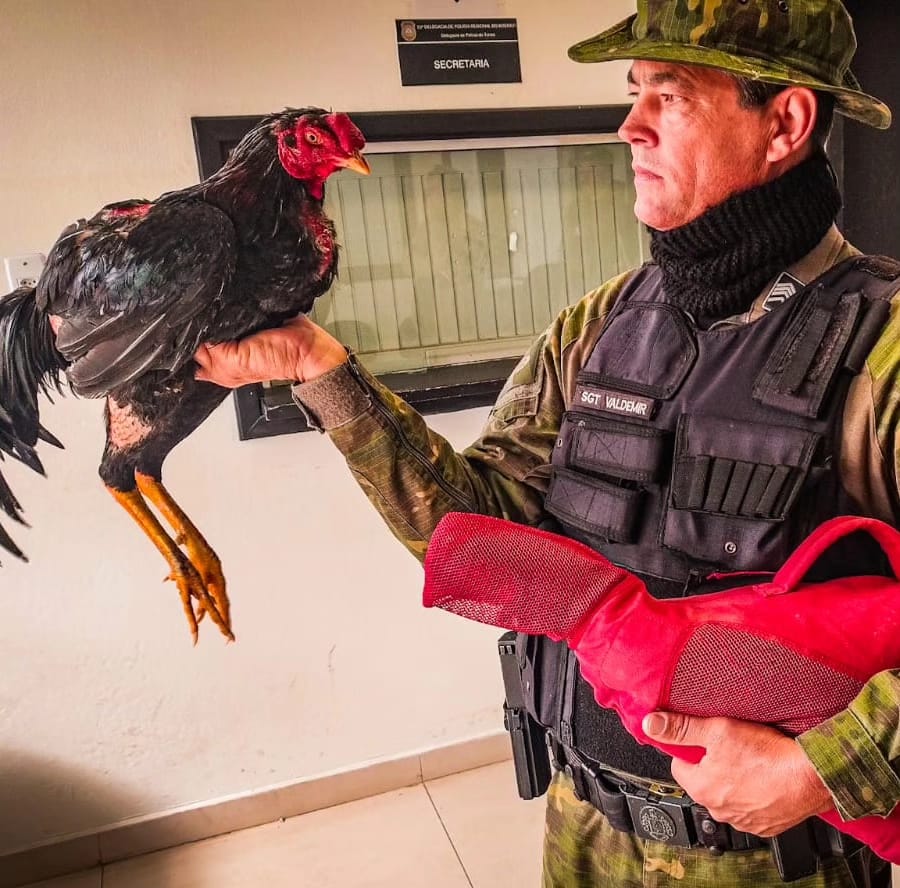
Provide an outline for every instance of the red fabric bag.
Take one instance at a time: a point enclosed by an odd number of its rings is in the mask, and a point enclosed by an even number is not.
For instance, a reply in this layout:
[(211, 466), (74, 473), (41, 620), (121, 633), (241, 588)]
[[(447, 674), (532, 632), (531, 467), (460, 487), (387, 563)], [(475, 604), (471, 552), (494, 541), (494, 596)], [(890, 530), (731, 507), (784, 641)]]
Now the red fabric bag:
[[(765, 582), (685, 598), (662, 600), (651, 597), (640, 579), (585, 546), (563, 537), (486, 516), (452, 513), (442, 518), (430, 541), (425, 560), (424, 604), (495, 626), (564, 641), (575, 651), (583, 677), (592, 685), (598, 704), (614, 709), (635, 739), (695, 763), (705, 754), (703, 748), (667, 746), (649, 739), (640, 728), (644, 716), (659, 709), (701, 716), (723, 716), (769, 724), (794, 736), (844, 709), (874, 673), (900, 666), (900, 581), (882, 576), (858, 576), (804, 584), (803, 579), (822, 554), (841, 537), (856, 531), (866, 531), (881, 545), (896, 576), (900, 578), (900, 533), (885, 523), (863, 517), (839, 517), (823, 524), (804, 541), (775, 575), (765, 575)], [(835, 811), (821, 815), (823, 819), (869, 845), (879, 856), (900, 865), (900, 806), (887, 818), (872, 816), (845, 823)]]

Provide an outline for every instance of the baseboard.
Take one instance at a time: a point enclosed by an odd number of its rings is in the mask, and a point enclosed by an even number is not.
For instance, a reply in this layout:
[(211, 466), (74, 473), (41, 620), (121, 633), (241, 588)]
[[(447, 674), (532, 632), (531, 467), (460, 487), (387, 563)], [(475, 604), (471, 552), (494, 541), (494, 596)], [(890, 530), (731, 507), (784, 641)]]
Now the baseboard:
[(356, 767), (241, 795), (125, 821), (92, 833), (67, 837), (0, 857), (0, 888), (18, 888), (29, 883), (74, 873), (104, 864), (252, 827), (413, 785), (463, 771), (506, 760), (511, 756), (508, 735), (501, 731), (457, 743), (425, 750), (392, 759), (369, 762)]

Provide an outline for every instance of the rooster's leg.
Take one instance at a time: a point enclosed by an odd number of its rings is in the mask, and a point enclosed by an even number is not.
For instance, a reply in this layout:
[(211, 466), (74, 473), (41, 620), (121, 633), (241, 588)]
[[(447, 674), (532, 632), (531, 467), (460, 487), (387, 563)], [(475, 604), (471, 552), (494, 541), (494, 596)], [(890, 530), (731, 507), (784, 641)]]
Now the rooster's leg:
[(174, 580), (178, 589), (195, 644), (198, 637), (197, 620), (194, 613), (191, 598), (196, 598), (225, 635), (233, 640), (233, 636), (217, 609), (196, 569), (167, 533), (155, 515), (150, 511), (139, 490), (124, 492), (108, 487), (112, 495), (137, 523), (145, 534), (161, 553), (171, 568), (170, 578)]
[[(218, 556), (186, 514), (170, 495), (161, 482), (137, 471), (135, 476), (139, 491), (158, 509), (177, 535), (176, 540), (186, 548), (191, 561), (202, 579), (207, 590), (217, 609), (210, 614), (224, 633), (230, 635), (230, 605), (226, 590), (226, 583)], [(221, 616), (224, 626), (215, 618)], [(205, 607), (205, 603), (201, 601), (201, 606)], [(202, 617), (202, 610), (197, 617)]]

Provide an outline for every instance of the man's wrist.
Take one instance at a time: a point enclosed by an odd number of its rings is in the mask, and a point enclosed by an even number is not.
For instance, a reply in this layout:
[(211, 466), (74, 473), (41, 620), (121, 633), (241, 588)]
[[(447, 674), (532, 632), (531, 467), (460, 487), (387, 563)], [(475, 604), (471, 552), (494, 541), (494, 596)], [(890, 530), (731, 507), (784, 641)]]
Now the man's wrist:
[(371, 407), (371, 393), (363, 386), (358, 370), (352, 365), (353, 357), (345, 349), (342, 361), (312, 378), (292, 385), (292, 396), (312, 427), (322, 431), (332, 429), (351, 421)]
[(304, 318), (298, 320), (295, 326), (300, 335), (298, 354), (292, 377), (299, 383), (311, 382), (332, 371), (348, 360), (348, 349), (324, 329)]
[(296, 383), (306, 383), (311, 382), (334, 370), (342, 364), (346, 363), (348, 358), (347, 350), (341, 345), (339, 350), (331, 351), (324, 355), (318, 355), (313, 359), (308, 358), (304, 361), (299, 362), (295, 367), (292, 377)]

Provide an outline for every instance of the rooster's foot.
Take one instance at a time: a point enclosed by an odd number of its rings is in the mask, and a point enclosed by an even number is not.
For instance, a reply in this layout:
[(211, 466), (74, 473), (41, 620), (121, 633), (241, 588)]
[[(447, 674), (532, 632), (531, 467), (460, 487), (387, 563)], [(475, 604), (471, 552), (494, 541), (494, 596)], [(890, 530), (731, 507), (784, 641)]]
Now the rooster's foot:
[(227, 621), (227, 616), (222, 614), (216, 601), (209, 592), (207, 584), (193, 564), (182, 556), (180, 563), (175, 566), (168, 578), (176, 583), (194, 643), (198, 641), (198, 624), (207, 612), (215, 624), (229, 640), (235, 640)]
[(136, 472), (136, 482), (140, 491), (160, 512), (174, 531), (177, 543), (185, 549), (193, 569), (203, 587), (205, 596), (194, 596), (198, 603), (196, 622), (200, 622), (207, 611), (224, 636), (232, 640), (230, 605), (226, 589), (226, 583), (218, 556), (191, 520), (171, 496), (159, 480)]

